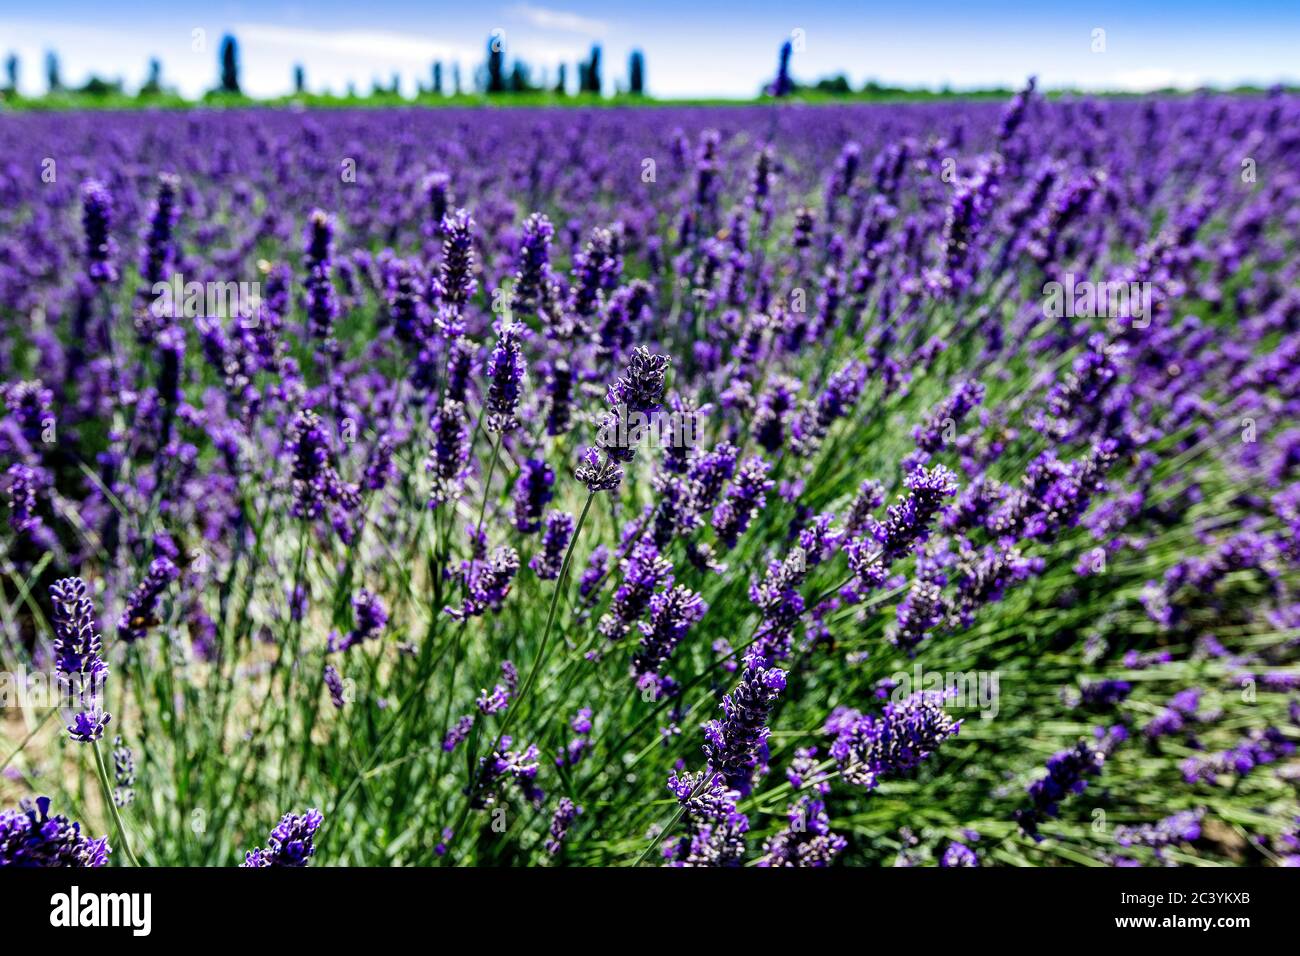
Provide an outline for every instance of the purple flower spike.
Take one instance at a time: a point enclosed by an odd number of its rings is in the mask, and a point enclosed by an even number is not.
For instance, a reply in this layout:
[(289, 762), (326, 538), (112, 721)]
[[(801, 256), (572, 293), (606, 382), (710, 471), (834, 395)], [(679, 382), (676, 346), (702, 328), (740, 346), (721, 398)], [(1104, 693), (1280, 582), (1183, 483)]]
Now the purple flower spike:
[(106, 186), (97, 180), (88, 180), (81, 186), (82, 219), (85, 236), (85, 250), (87, 274), (92, 282), (99, 284), (117, 282), (118, 272), (115, 260), (117, 246), (110, 234), (113, 210), (113, 199)]
[(831, 750), (847, 782), (872, 790), (885, 778), (909, 773), (932, 755), (943, 742), (959, 732), (961, 721), (952, 719), (944, 708), (941, 696), (936, 693), (919, 691), (899, 702), (887, 704), (881, 716), (861, 715), (849, 720), (840, 728)]
[(265, 849), (255, 848), (247, 852), (242, 867), (249, 868), (274, 867), (306, 867), (315, 852), (314, 836), (323, 821), (323, 814), (317, 809), (309, 809), (302, 815), (286, 813), (271, 833)]
[(159, 623), (156, 616), (158, 600), (168, 585), (179, 578), (180, 571), (169, 557), (158, 557), (151, 562), (147, 576), (131, 595), (119, 620), (118, 635), (123, 641), (132, 642), (143, 638), (149, 629)]
[(510, 432), (518, 426), (516, 415), (521, 395), (526, 368), (520, 342), (524, 332), (521, 326), (500, 321), (496, 326), (498, 340), (487, 361), (486, 372), (489, 382), (486, 425), (491, 432)]
[(106, 837), (92, 839), (82, 835), (80, 824), (60, 815), (49, 816), (50, 798), (41, 796), (33, 802), (24, 801), (19, 810), (0, 810), (0, 867), (52, 867), (80, 868), (105, 866), (111, 850)]
[(706, 739), (704, 750), (712, 771), (721, 774), (727, 786), (742, 794), (748, 793), (759, 750), (768, 737), (767, 718), (785, 686), (786, 673), (780, 669), (765, 667), (755, 659), (751, 659), (737, 687), (722, 700), (723, 719), (710, 721), (703, 727)]
[(572, 515), (562, 512), (551, 512), (546, 515), (542, 537), (542, 549), (529, 562), (530, 568), (543, 580), (558, 580), (563, 564), (563, 558), (574, 530), (575, 524)]

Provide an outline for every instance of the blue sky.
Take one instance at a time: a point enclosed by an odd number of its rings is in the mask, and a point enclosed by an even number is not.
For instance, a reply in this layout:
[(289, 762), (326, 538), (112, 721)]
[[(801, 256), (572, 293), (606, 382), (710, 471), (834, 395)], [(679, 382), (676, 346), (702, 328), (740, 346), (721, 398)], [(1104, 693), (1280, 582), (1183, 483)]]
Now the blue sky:
[[(752, 95), (774, 72), (778, 46), (791, 34), (803, 39), (793, 69), (799, 80), (844, 71), (856, 85), (870, 78), (910, 86), (1015, 86), (1035, 72), (1044, 86), (1142, 90), (1164, 86), (1300, 80), (1300, 1), (1260, 0), (1248, 6), (1230, 2), (1113, 2), (1101, 0), (1070, 5), (979, 0), (934, 0), (913, 4), (811, 0), (799, 3), (752, 0), (667, 0), (619, 4), (572, 0), (485, 0), (481, 2), (317, 0), (309, 2), (228, 2), (61, 0), (18, 6), (15, 0), (0, 0), (0, 52), (17, 51), (22, 63), (20, 87), (34, 93), (44, 88), (44, 51), (60, 53), (64, 83), (77, 84), (93, 72), (139, 86), (150, 56), (162, 61), (165, 81), (192, 96), (214, 85), (219, 37), (229, 31), (240, 40), (244, 89), (257, 96), (288, 92), (294, 62), (304, 65), (310, 89), (342, 91), (350, 80), (363, 90), (397, 72), (407, 94), (428, 77), (432, 61), (459, 62), (467, 85), (491, 30), (502, 30), (508, 59), (518, 56), (553, 76), (557, 63), (568, 62), (571, 84), (576, 78), (573, 63), (597, 41), (604, 50), (606, 88), (626, 75), (627, 54), (636, 46), (645, 52), (649, 92), (662, 97)], [(1093, 52), (1095, 30), (1104, 30), (1104, 51)]]

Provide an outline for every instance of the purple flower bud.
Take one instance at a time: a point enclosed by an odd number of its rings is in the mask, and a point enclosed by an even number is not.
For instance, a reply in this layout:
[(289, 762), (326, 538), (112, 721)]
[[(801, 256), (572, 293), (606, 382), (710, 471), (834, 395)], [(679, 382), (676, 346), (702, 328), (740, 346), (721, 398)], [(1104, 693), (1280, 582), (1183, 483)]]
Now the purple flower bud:
[(553, 496), (555, 476), (551, 468), (543, 461), (529, 458), (524, 461), (514, 487), (514, 522), (516, 530), (526, 535), (540, 529), (543, 509)]
[(51, 621), (54, 631), (54, 662), (61, 679), (66, 685), (75, 705), (84, 708), (74, 716), (74, 722), (68, 729), (72, 739), (85, 743), (100, 739), (111, 716), (101, 710), (103, 686), (108, 674), (108, 668), (102, 657), (102, 639), (95, 621), (93, 607), (89, 599), (85, 582), (80, 578), (68, 578), (57, 581), (50, 588), (52, 606)]
[(519, 567), (519, 558), (517, 552), (509, 546), (501, 546), (496, 549), (488, 560), (476, 559), (462, 562), (461, 575), (468, 593), (460, 608), (446, 607), (445, 611), (454, 618), (459, 620), (484, 614), (489, 609), (498, 610), (509, 592), (515, 575)]
[(113, 198), (104, 184), (95, 180), (88, 180), (81, 185), (82, 220), (85, 237), (85, 252), (88, 276), (92, 282), (99, 284), (116, 282), (119, 277), (115, 260), (117, 246), (110, 234), (113, 210)]
[(785, 689), (786, 673), (779, 669), (765, 667), (751, 658), (736, 688), (722, 700), (724, 718), (707, 722), (704, 727), (705, 741), (704, 750), (711, 772), (721, 774), (727, 787), (743, 795), (749, 792), (753, 772), (758, 760), (758, 752), (770, 733), (765, 723), (780, 694)]
[(444, 240), (443, 257), (437, 281), (437, 291), (441, 300), (459, 309), (472, 297), (477, 287), (477, 281), (474, 275), (473, 229), (474, 221), (466, 209), (458, 209), (444, 216), (440, 230)]
[(599, 632), (611, 641), (621, 640), (641, 616), (655, 591), (662, 585), (670, 584), (673, 578), (672, 565), (650, 541), (640, 541), (620, 563), (623, 578), (611, 601), (609, 608), (598, 624)]
[(774, 482), (766, 477), (770, 467), (769, 463), (760, 456), (755, 455), (746, 460), (738, 469), (724, 499), (713, 511), (712, 524), (719, 542), (727, 549), (734, 548), (739, 538), (748, 528), (750, 523), (764, 503), (768, 492), (774, 486)]
[(563, 558), (573, 533), (575, 523), (573, 517), (568, 513), (552, 511), (545, 516), (545, 529), (542, 536), (541, 549), (530, 561), (529, 566), (543, 580), (557, 580), (562, 570)]
[(577, 806), (569, 797), (561, 797), (554, 812), (549, 828), (549, 836), (545, 844), (546, 853), (553, 856), (559, 853), (574, 818), (583, 812), (582, 807)]
[(1047, 776), (1029, 785), (1030, 806), (1016, 811), (1015, 818), (1022, 831), (1037, 840), (1039, 823), (1046, 818), (1056, 818), (1059, 814), (1059, 802), (1069, 795), (1083, 792), (1087, 785), (1087, 778), (1099, 774), (1105, 761), (1105, 751), (1085, 740), (1080, 740), (1073, 748), (1061, 751), (1052, 756), (1047, 763)]
[(511, 306), (513, 311), (526, 314), (535, 311), (539, 306), (544, 290), (550, 281), (550, 247), (554, 234), (554, 227), (544, 214), (534, 213), (523, 222), (523, 236), (518, 257)]
[(940, 694), (918, 691), (900, 702), (887, 704), (880, 716), (862, 715), (846, 720), (840, 728), (830, 751), (847, 782), (873, 790), (882, 779), (910, 772), (934, 753), (944, 741), (959, 732), (961, 721), (954, 721), (943, 707)]
[(304, 306), (307, 316), (309, 334), (316, 338), (330, 340), (340, 309), (338, 298), (332, 282), (334, 222), (326, 212), (317, 208), (310, 213), (304, 235), (305, 249), (304, 265), (306, 272), (304, 283)]
[(333, 705), (338, 709), (342, 709), (346, 702), (343, 680), (338, 670), (331, 664), (326, 664), (323, 673), (323, 679)]
[(486, 407), (487, 414), (486, 425), (490, 431), (499, 432), (511, 431), (519, 425), (516, 415), (521, 395), (523, 380), (526, 369), (519, 338), (524, 334), (521, 326), (499, 321), (496, 325), (498, 340), (489, 357), (486, 368), (489, 385)]
[(649, 620), (639, 622), (642, 637), (631, 661), (631, 673), (640, 687), (653, 686), (658, 692), (666, 689), (662, 669), (691, 626), (699, 621), (707, 610), (707, 606), (699, 594), (683, 586), (676, 586), (667, 591), (652, 595), (649, 601)]
[(269, 835), (266, 849), (255, 848), (247, 852), (242, 867), (249, 868), (274, 867), (305, 867), (315, 853), (314, 836), (323, 821), (323, 816), (319, 810), (309, 808), (302, 816), (287, 812)]
[(33, 801), (23, 801), (18, 810), (0, 810), (0, 867), (59, 867), (80, 868), (105, 866), (111, 851), (107, 838), (92, 839), (82, 835), (80, 825), (61, 815), (49, 816), (50, 798), (42, 796)]
[(159, 557), (152, 561), (145, 579), (137, 587), (128, 600), (118, 623), (118, 636), (124, 641), (133, 642), (145, 636), (148, 629), (160, 623), (156, 618), (157, 602), (162, 593), (169, 584), (179, 578), (179, 569), (168, 557)]

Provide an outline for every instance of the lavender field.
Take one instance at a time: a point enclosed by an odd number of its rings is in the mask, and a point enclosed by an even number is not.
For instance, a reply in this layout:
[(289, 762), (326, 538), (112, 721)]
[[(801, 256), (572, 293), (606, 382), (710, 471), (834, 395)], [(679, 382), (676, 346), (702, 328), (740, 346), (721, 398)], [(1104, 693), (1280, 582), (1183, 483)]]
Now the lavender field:
[(1293, 95), (1043, 99), (1031, 86), (1008, 102), (543, 109), (202, 110), (8, 115), (0, 119), (0, 673), (0, 865), (367, 866), (1300, 866), (1300, 425), (1300, 99)]

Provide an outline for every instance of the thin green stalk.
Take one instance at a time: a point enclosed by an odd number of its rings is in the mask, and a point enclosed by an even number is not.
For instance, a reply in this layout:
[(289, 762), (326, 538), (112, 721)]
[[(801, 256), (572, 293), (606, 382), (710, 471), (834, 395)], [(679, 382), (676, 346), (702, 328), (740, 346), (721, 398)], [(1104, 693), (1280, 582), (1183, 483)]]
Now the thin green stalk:
[[(513, 721), (514, 715), (520, 711), (545, 663), (560, 595), (566, 585), (573, 552), (595, 496), (596, 491), (589, 491), (564, 557), (548, 611), (547, 619), (537, 656), (514, 702), (508, 709), (490, 753), (498, 750), (506, 733)], [(458, 835), (470, 810), (470, 800), (468, 796), (453, 830)], [(468, 790), (473, 791), (474, 780), (470, 779)]]
[(105, 802), (108, 806), (124, 852), (132, 865), (140, 868), (140, 864), (132, 849), (113, 794), (106, 767), (98, 741), (92, 741), (92, 748), (95, 758), (96, 767)]

